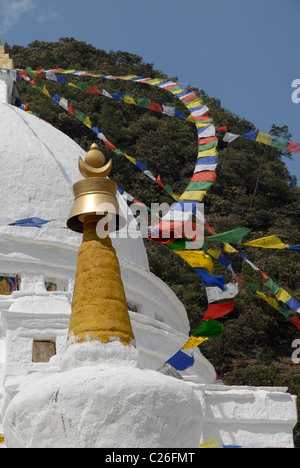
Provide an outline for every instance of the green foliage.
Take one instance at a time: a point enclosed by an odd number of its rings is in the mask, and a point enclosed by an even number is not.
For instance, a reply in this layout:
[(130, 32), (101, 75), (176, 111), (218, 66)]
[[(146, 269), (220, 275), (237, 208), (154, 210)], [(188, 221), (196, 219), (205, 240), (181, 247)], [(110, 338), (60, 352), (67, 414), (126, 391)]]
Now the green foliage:
[[(291, 157), (290, 153), (258, 143), (239, 138), (227, 146), (219, 137), (218, 180), (205, 198), (205, 217), (217, 233), (242, 226), (252, 229), (246, 240), (274, 234), (290, 245), (300, 244), (300, 191), (295, 178), (289, 174), (282, 158)], [(282, 315), (272, 308), (247, 286), (241, 284), (234, 311), (223, 319), (224, 331), (222, 338), (209, 340), (201, 345), (201, 351), (212, 363), (226, 385), (274, 385), (287, 386), (290, 392), (300, 396), (300, 367), (292, 362), (292, 342), (299, 337), (299, 331)], [(148, 169), (160, 175), (165, 184), (171, 185), (175, 193), (182, 193), (192, 175), (197, 155), (197, 139), (194, 125), (120, 102), (111, 101), (105, 97), (88, 95), (73, 88), (46, 81), (47, 88), (72, 101), (74, 108), (86, 113), (115, 146), (138, 160), (146, 163)], [(15, 46), (7, 48), (17, 68), (48, 68), (61, 67), (67, 69), (90, 70), (98, 74), (124, 75), (132, 73), (144, 77), (168, 77), (143, 60), (140, 56), (120, 51), (109, 53), (72, 38), (61, 38), (58, 43), (33, 42), (26, 47)], [(190, 267), (166, 247), (147, 240), (146, 244), (151, 270), (171, 287), (186, 307), (193, 332), (202, 319), (207, 306), (206, 294), (202, 283)], [(299, 253), (241, 247), (240, 251), (279, 285), (287, 290), (294, 297), (300, 301), (300, 284)], [(31, 110), (71, 137), (86, 150), (95, 139), (92, 132), (52, 102), (25, 83), (20, 82), (19, 90), (23, 103), (28, 103)], [(168, 195), (122, 156), (117, 156), (102, 144), (101, 149), (107, 157), (113, 157), (113, 177), (121, 187), (148, 205), (153, 202), (173, 202)], [(123, 91), (134, 97), (146, 97), (158, 102), (173, 105), (186, 112), (181, 103), (162, 90), (141, 84), (85, 78), (90, 87), (96, 86), (109, 92)], [(241, 134), (247, 129), (255, 128), (253, 124), (222, 108), (219, 100), (210, 97), (202, 90), (196, 90), (210, 109), (210, 114), (216, 125), (227, 125), (230, 132)], [(261, 276), (234, 254), (227, 254), (236, 273), (257, 286), (267, 295), (272, 296), (272, 292), (265, 287)], [(286, 140), (290, 138), (288, 128), (273, 125), (269, 132)], [(224, 274), (230, 282), (227, 270), (215, 261), (215, 274)], [(295, 428), (295, 443), (300, 447), (300, 426)], [(84, 81), (75, 77), (69, 77), (74, 83)], [(43, 87), (44, 81), (37, 78), (37, 84)], [(213, 246), (222, 250), (222, 243)]]

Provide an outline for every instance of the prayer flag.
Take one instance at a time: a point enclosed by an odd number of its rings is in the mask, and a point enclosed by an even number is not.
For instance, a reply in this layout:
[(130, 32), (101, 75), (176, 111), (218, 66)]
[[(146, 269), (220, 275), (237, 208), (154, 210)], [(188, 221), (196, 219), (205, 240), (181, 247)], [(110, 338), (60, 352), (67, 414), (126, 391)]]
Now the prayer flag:
[(194, 268), (195, 271), (206, 286), (216, 286), (223, 290), (224, 291), (226, 291), (226, 287), (225, 278), (224, 276), (217, 276), (210, 273), (204, 270), (198, 269), (199, 268)]
[(53, 221), (55, 220), (44, 220), (40, 218), (36, 217), (30, 217), (32, 218), (27, 218), (18, 220), (13, 222), (8, 225), (13, 226), (18, 226), (29, 227), (33, 227), (42, 228), (40, 227), (44, 224), (50, 223), (48, 222)]
[(243, 136), (244, 138), (252, 140), (256, 140), (258, 133), (257, 131), (249, 130), (245, 132)]
[(286, 150), (287, 146), (288, 146), (288, 142), (285, 141), (279, 138), (280, 137), (273, 136), (271, 142), (271, 146), (279, 149)]
[(288, 244), (284, 244), (277, 236), (273, 235), (254, 240), (243, 244), (243, 245), (255, 247), (269, 248), (278, 249), (283, 249), (290, 246)]
[(282, 302), (287, 303), (292, 297), (288, 292), (281, 288), (280, 288), (277, 294), (276, 295), (277, 300), (281, 301)]
[(286, 151), (289, 151), (295, 153), (300, 154), (300, 143), (295, 142), (291, 141), (288, 146), (287, 145)]
[(194, 174), (191, 179), (191, 182), (199, 182), (203, 181), (212, 182), (214, 183), (216, 180), (217, 176), (215, 171), (201, 171), (201, 172)]
[(180, 197), (179, 200), (190, 201), (196, 201), (201, 202), (206, 194), (208, 192), (204, 190), (190, 191), (186, 190)]
[(224, 242), (229, 243), (240, 243), (243, 237), (250, 232), (250, 229), (239, 227), (239, 228), (216, 235), (207, 237), (207, 240), (212, 241)]
[(171, 365), (171, 366), (177, 370), (182, 371), (183, 371), (192, 366), (193, 366), (194, 362), (194, 355), (190, 356), (183, 352), (183, 351), (179, 350), (176, 354), (169, 359), (166, 363)]
[(292, 297), (290, 299), (286, 301), (286, 305), (298, 313), (300, 313), (300, 304), (297, 300)]
[(258, 142), (260, 142), (267, 145), (270, 145), (272, 138), (273, 137), (269, 134), (261, 132), (258, 132), (258, 134), (256, 140)]
[(213, 262), (211, 258), (207, 255), (205, 253), (203, 250), (188, 250), (184, 251), (177, 251), (176, 253), (192, 267), (195, 268), (204, 268), (208, 270), (211, 274), (213, 271)]
[(289, 318), (289, 321), (295, 325), (298, 329), (299, 331), (300, 329), (300, 320), (297, 316), (293, 316)]
[(206, 158), (212, 156), (218, 156), (218, 152), (216, 146), (211, 147), (213, 148), (207, 149), (202, 146), (198, 146), (198, 158)]
[(234, 307), (234, 301), (232, 298), (232, 300), (226, 303), (213, 304), (209, 304), (207, 309), (204, 315), (203, 320), (213, 319), (222, 317), (226, 315), (232, 311)]
[(218, 287), (207, 287), (206, 290), (207, 297), (208, 303), (212, 303), (220, 300), (227, 299), (231, 299), (235, 297), (238, 293), (238, 283), (234, 282), (226, 285), (226, 290), (224, 291)]
[(198, 136), (198, 138), (205, 138), (215, 136), (216, 130), (214, 126), (214, 125), (210, 124), (212, 125), (208, 125), (208, 126), (197, 130)]
[(181, 349), (191, 349), (198, 346), (208, 339), (207, 337), (197, 337), (191, 336), (189, 339)]
[(235, 140), (235, 139), (239, 137), (239, 135), (228, 132), (227, 132), (224, 137), (223, 140), (225, 142), (230, 143)]
[(215, 437), (211, 437), (200, 444), (199, 447), (200, 449), (209, 448), (213, 448), (220, 447), (220, 446), (216, 440)]
[(279, 292), (280, 288), (280, 286), (279, 286), (271, 279), (269, 279), (265, 284), (269, 289), (273, 291), (275, 295)]
[(205, 181), (191, 181), (187, 188), (186, 187), (186, 191), (205, 191), (210, 189), (210, 188), (213, 184), (213, 182)]
[(201, 322), (196, 329), (192, 334), (192, 336), (199, 337), (219, 337), (222, 335), (223, 331), (224, 325), (218, 321), (214, 320), (208, 320)]
[(296, 251), (300, 251), (300, 245), (294, 245), (296, 246), (291, 246), (284, 248), (287, 250)]

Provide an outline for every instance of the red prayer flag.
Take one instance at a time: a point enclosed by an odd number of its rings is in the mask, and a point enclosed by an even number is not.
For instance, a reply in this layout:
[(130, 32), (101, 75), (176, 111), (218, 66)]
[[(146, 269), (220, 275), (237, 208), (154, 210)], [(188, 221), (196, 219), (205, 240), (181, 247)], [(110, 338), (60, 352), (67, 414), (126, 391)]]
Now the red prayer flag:
[(161, 114), (162, 110), (162, 105), (158, 103), (152, 102), (150, 102), (150, 106), (149, 109), (153, 111), (160, 112)]
[(286, 151), (290, 151), (294, 153), (300, 154), (300, 143), (295, 142), (291, 141), (288, 146), (287, 145)]
[(161, 177), (162, 176), (158, 175), (155, 181), (158, 185), (160, 185), (164, 190), (165, 188), (165, 187), (162, 182), (161, 179)]
[(191, 181), (192, 182), (199, 182), (204, 181), (215, 182), (216, 180), (216, 172), (214, 171), (201, 171), (203, 172), (196, 173), (192, 176)]
[(114, 150), (118, 149), (112, 144), (112, 143), (108, 141), (104, 141), (104, 144)]
[(87, 93), (92, 94), (97, 94), (101, 95), (102, 94), (98, 89), (96, 86), (91, 88), (87, 91)]
[(208, 120), (210, 119), (210, 117), (208, 113), (204, 113), (206, 114), (202, 114), (201, 116), (193, 116), (193, 118), (195, 121), (199, 121)]
[(75, 110), (74, 109), (72, 103), (70, 103), (68, 107), (68, 111), (71, 115), (76, 116)]
[(293, 316), (289, 318), (289, 321), (292, 323), (300, 330), (300, 321), (298, 317), (297, 316)]
[(217, 130), (221, 132), (226, 133), (227, 131), (227, 127), (225, 126), (221, 126), (223, 127), (216, 127), (216, 131)]
[(204, 315), (203, 320), (215, 319), (223, 316), (226, 315), (233, 310), (234, 306), (234, 301), (233, 299), (227, 303), (209, 304), (206, 312)]
[(214, 136), (213, 137), (203, 138), (199, 139), (198, 141), (198, 145), (200, 146), (205, 145), (214, 141), (218, 141), (218, 138)]

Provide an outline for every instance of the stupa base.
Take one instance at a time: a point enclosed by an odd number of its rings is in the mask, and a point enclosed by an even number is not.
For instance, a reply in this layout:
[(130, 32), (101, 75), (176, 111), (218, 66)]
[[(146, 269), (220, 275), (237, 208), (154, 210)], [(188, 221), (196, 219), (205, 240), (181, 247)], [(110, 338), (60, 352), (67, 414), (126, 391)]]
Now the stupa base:
[(199, 400), (190, 385), (173, 377), (163, 375), (158, 372), (136, 367), (136, 349), (116, 342), (105, 345), (93, 342), (70, 345), (64, 358), (61, 371), (39, 379), (23, 387), (13, 399), (7, 409), (4, 422), (4, 432), (7, 448), (145, 448), (198, 447), (202, 430), (202, 421)]

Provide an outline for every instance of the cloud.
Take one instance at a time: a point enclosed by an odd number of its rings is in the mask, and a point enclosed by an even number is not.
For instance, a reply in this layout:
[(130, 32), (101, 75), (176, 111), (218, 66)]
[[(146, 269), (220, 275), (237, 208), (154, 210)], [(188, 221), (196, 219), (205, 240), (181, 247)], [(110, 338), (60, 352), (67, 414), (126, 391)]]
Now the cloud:
[(0, 0), (0, 34), (6, 34), (13, 26), (17, 24), (23, 15), (33, 10), (35, 6), (33, 0)]
[(25, 14), (29, 13), (32, 19), (40, 24), (42, 24), (48, 21), (53, 21), (58, 19), (58, 13), (52, 9), (51, 5), (42, 5), (40, 1), (36, 0), (0, 0), (0, 36), (6, 34), (16, 25), (17, 25), (22, 18)]

